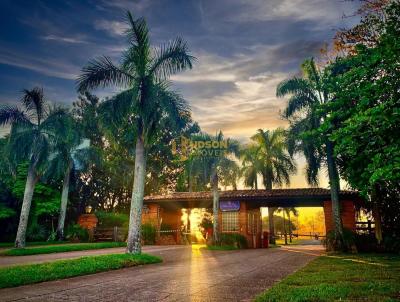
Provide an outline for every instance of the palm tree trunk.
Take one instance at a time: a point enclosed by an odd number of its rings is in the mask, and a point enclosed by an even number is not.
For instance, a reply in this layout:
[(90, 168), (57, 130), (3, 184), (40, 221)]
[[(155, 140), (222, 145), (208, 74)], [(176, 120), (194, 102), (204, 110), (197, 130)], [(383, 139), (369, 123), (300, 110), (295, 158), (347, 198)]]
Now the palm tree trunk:
[(291, 222), (290, 209), (287, 214), (288, 214), (288, 221), (289, 227), (288, 225), (289, 233), (289, 242), (292, 243), (292, 235)]
[(334, 156), (333, 147), (333, 143), (327, 140), (326, 145), (326, 149), (328, 169), (331, 197), (332, 207), (332, 211), (334, 226), (335, 237), (339, 245), (338, 248), (342, 250), (343, 244), (343, 227), (341, 218), (339, 194), (340, 190), (339, 176), (336, 165)]
[(64, 238), (64, 229), (68, 199), (69, 190), (70, 182), (70, 177), (72, 169), (72, 161), (69, 162), (64, 178), (63, 183), (63, 185), (61, 199), (60, 211), (59, 216), (57, 230), (57, 239), (59, 240), (63, 240)]
[(283, 208), (283, 227), (284, 235), (285, 245), (287, 245), (287, 238), (286, 225), (285, 212), (285, 208)]
[(134, 179), (131, 202), (130, 213), (129, 230), (127, 242), (127, 248), (125, 252), (135, 254), (141, 254), (141, 226), (142, 212), (144, 192), (145, 178), (146, 162), (146, 156), (145, 152), (143, 139), (139, 136), (136, 143), (135, 158), (135, 162)]
[(31, 204), (34, 192), (34, 189), (38, 179), (36, 173), (36, 168), (34, 163), (30, 163), (28, 169), (27, 180), (25, 186), (23, 201), (21, 210), (19, 223), (15, 243), (15, 248), (24, 248), (26, 239), (26, 232), (28, 223)]
[(213, 196), (213, 239), (215, 245), (219, 242), (219, 227), (218, 223), (219, 207), (219, 202), (218, 181), (218, 176), (215, 167), (211, 177), (211, 181)]
[(269, 226), (269, 242), (270, 244), (274, 244), (276, 243), (275, 238), (274, 218), (273, 217), (275, 210), (276, 212), (276, 208), (268, 207)]
[[(269, 242), (270, 244), (274, 244), (276, 243), (275, 236), (274, 217), (273, 217), (275, 212), (277, 209), (276, 207), (272, 207), (268, 206), (269, 227)], [(265, 188), (269, 190), (272, 190), (272, 182), (264, 179)]]

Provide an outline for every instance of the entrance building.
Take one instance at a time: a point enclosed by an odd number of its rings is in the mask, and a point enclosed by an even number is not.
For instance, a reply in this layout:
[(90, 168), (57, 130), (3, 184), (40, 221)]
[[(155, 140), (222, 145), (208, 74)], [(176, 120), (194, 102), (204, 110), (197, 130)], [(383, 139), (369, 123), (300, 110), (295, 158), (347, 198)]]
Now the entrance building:
[[(218, 218), (220, 233), (238, 233), (246, 237), (249, 246), (254, 248), (261, 247), (261, 238), (262, 228), (260, 207), (322, 207), (324, 211), (326, 232), (333, 230), (332, 204), (330, 198), (330, 190), (321, 188), (303, 188), (301, 189), (244, 190), (219, 191), (220, 203)], [(182, 213), (189, 215), (191, 209), (212, 209), (212, 192), (176, 192), (171, 194), (146, 196), (144, 200), (143, 223), (151, 223), (156, 227), (158, 244), (179, 244), (183, 242), (182, 234), (191, 232), (184, 220)], [(355, 204), (361, 201), (357, 192), (351, 191), (340, 191), (341, 214), (343, 225), (347, 229), (355, 231), (356, 227), (356, 213)], [(164, 232), (169, 236), (163, 236)]]

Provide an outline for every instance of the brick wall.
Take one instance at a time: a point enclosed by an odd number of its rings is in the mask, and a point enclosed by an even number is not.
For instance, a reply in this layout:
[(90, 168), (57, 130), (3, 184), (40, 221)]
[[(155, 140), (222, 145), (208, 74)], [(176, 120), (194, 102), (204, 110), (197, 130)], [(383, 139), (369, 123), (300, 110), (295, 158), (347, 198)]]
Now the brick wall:
[[(341, 215), (343, 226), (343, 227), (351, 230), (354, 231), (356, 230), (355, 220), (355, 216), (356, 214), (354, 205), (353, 201), (349, 200), (343, 200), (345, 201), (341, 201)], [(332, 213), (332, 205), (331, 201), (325, 201), (324, 204), (324, 210), (325, 220), (326, 232), (328, 232), (334, 229), (334, 225)]]

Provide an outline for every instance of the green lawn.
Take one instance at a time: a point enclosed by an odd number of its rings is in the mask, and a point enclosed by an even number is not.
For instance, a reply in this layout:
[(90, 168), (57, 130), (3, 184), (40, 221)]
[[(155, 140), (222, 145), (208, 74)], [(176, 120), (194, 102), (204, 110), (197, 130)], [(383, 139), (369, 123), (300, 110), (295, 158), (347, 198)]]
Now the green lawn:
[(349, 255), (321, 256), (313, 261), (304, 268), (293, 274), (274, 286), (269, 290), (256, 298), (256, 302), (267, 301), (380, 301), (400, 301), (400, 255), (361, 254), (359, 255)]
[[(26, 245), (29, 246), (48, 245), (61, 244), (70, 243), (67, 241), (42, 241), (38, 242), (26, 242)], [(14, 247), (15, 242), (0, 242), (0, 248), (3, 248)]]
[[(287, 240), (288, 245), (298, 245), (305, 244), (303, 243), (311, 240), (309, 239), (304, 239), (292, 238), (292, 242), (289, 241), (289, 237)], [(277, 238), (279, 239), (276, 239), (276, 244), (279, 245), (283, 245), (285, 244), (285, 240), (281, 238)]]
[(111, 248), (118, 247), (122, 247), (126, 246), (126, 242), (100, 242), (96, 243), (84, 243), (66, 244), (47, 246), (29, 247), (21, 249), (10, 249), (2, 251), (0, 255), (7, 256), (21, 256), (28, 255), (45, 254), (65, 252), (98, 249)]
[(207, 244), (206, 249), (211, 250), (218, 250), (222, 251), (231, 250), (238, 250), (238, 247), (234, 246), (222, 245), (224, 246), (208, 245)]
[(38, 264), (22, 265), (0, 268), (0, 288), (12, 287), (40, 282), (67, 278), (76, 276), (85, 275), (139, 265), (162, 262), (161, 258), (146, 254), (137, 255), (123, 254), (111, 254), (107, 255), (81, 257), (76, 259), (62, 260), (46, 263)]

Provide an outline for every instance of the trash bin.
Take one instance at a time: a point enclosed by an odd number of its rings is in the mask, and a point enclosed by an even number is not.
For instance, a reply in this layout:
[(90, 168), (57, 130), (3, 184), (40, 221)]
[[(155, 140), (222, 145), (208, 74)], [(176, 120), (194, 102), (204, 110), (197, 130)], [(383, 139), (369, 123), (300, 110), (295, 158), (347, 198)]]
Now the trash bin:
[(266, 231), (262, 233), (262, 248), (268, 248), (269, 246), (269, 232)]

